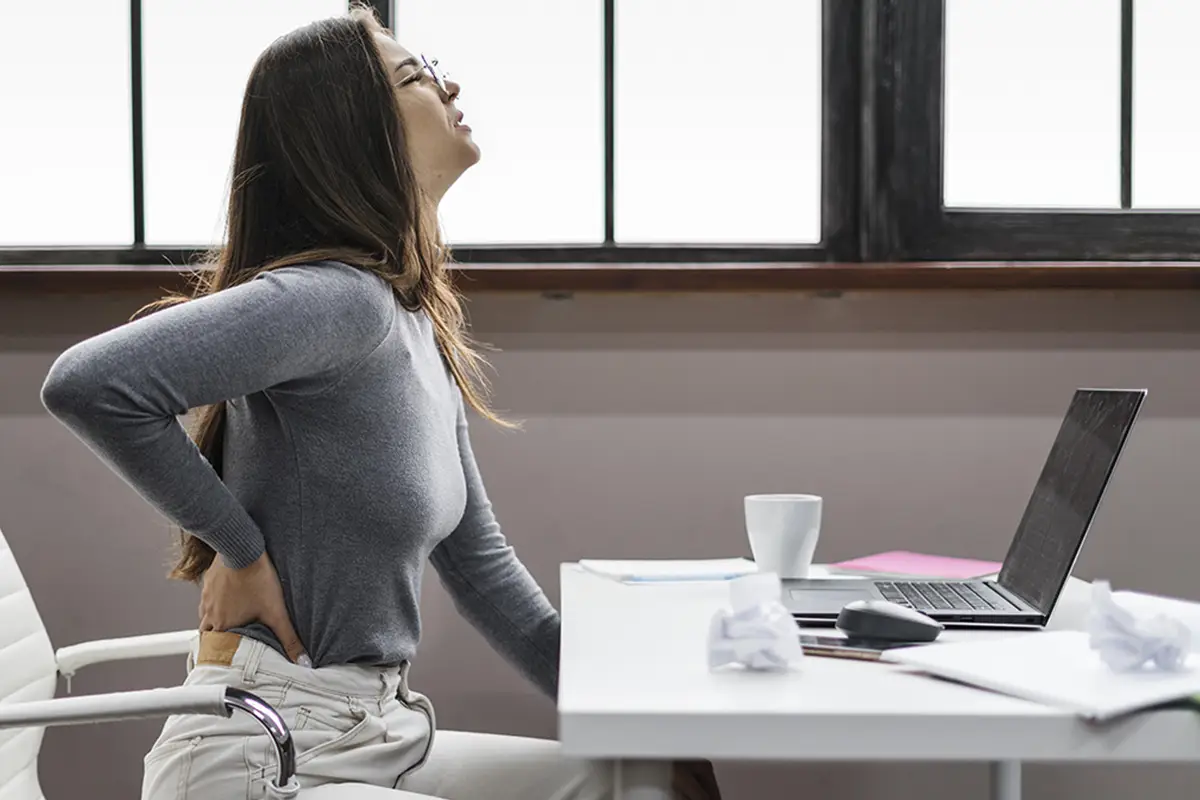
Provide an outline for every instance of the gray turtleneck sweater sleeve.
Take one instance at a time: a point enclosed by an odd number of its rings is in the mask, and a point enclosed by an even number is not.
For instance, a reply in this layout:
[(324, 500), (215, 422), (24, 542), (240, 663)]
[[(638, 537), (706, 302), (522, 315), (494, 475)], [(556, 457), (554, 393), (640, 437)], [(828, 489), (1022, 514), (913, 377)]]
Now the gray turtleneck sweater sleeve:
[(560, 622), (558, 614), (540, 591), (530, 591), (533, 580), (501, 532), (481, 478), (469, 440), (467, 419), (461, 405), (457, 427), (468, 498), (463, 519), (453, 532), (435, 548), (431, 560), (460, 612), (487, 638), (489, 642), (544, 692), (553, 698), (557, 695)]

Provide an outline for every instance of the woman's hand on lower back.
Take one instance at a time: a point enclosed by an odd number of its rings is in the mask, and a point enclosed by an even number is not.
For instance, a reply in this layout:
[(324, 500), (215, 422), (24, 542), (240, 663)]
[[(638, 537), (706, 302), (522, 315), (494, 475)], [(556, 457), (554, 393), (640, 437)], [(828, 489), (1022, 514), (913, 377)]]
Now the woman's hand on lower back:
[(282, 645), (291, 660), (305, 666), (312, 666), (310, 661), (288, 615), (278, 574), (265, 551), (255, 562), (244, 568), (235, 570), (228, 567), (218, 555), (203, 576), (199, 614), (201, 631), (223, 631), (258, 621), (270, 628)]

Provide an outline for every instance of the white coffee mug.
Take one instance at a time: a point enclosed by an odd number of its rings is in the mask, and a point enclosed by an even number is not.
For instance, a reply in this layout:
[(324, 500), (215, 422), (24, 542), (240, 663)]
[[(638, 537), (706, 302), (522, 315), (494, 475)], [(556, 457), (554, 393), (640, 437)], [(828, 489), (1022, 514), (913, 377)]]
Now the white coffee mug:
[(781, 578), (803, 578), (808, 576), (819, 536), (822, 512), (822, 500), (820, 496), (804, 494), (761, 494), (745, 496), (744, 500), (745, 522), (753, 558), (760, 572), (774, 572)]

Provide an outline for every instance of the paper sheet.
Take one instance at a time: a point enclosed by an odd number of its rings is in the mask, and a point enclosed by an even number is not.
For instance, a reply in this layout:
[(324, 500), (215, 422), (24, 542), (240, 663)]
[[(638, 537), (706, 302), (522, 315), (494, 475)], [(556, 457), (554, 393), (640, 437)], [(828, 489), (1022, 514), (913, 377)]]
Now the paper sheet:
[(678, 560), (655, 559), (647, 560), (607, 560), (583, 559), (578, 564), (589, 572), (629, 583), (729, 580), (756, 572), (755, 563), (745, 558)]
[(1026, 632), (977, 642), (935, 644), (885, 651), (880, 660), (904, 664), (929, 673), (1046, 705), (1062, 708), (1089, 719), (1102, 720), (1170, 701), (1186, 698), (1200, 691), (1200, 656), (1191, 655), (1183, 672), (1146, 671), (1131, 673), (1113, 672), (1089, 645), (1088, 633), (1079, 631)]

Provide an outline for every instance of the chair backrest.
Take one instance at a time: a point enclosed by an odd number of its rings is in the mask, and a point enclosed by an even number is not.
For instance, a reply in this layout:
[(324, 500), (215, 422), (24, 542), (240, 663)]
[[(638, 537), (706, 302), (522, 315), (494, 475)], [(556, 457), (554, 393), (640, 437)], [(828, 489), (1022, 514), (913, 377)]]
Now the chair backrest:
[[(56, 690), (57, 668), (53, 648), (14, 555), (0, 531), (0, 704), (51, 699)], [(42, 728), (0, 729), (0, 800), (44, 800), (37, 775), (37, 758), (44, 732)]]

